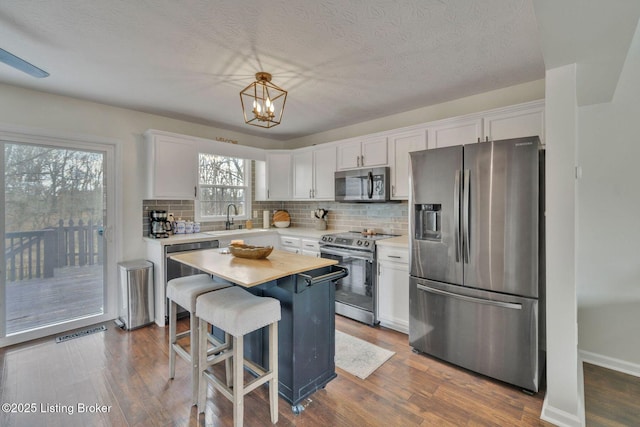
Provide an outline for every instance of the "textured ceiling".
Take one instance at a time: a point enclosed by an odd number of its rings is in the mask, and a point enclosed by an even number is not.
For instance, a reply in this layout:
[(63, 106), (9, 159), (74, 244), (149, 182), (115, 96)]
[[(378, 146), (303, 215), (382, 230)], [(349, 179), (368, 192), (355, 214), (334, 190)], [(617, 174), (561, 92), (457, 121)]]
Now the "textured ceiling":
[[(532, 0), (267, 0), (179, 0), (3, 0), (0, 4), (0, 47), (51, 73), (49, 78), (36, 79), (0, 63), (0, 82), (188, 120), (280, 140), (294, 138), (545, 77), (544, 68)], [(244, 125), (238, 92), (250, 83), (258, 70), (273, 73), (273, 82), (290, 91), (282, 124), (269, 130)]]

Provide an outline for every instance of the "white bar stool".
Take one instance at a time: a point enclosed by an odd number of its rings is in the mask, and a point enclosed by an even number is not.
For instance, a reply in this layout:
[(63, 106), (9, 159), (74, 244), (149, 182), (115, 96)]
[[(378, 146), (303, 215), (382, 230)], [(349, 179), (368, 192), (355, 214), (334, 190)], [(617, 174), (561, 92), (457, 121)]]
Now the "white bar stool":
[[(230, 284), (216, 282), (207, 274), (198, 274), (170, 280), (167, 285), (167, 297), (170, 301), (169, 314), (169, 327), (170, 331), (169, 344), (169, 359), (170, 376), (172, 380), (175, 375), (175, 366), (176, 354), (192, 365), (191, 377), (192, 381), (192, 405), (197, 404), (198, 383), (199, 379), (198, 360), (198, 320), (196, 314), (196, 300), (199, 295), (230, 287)], [(177, 312), (178, 304), (190, 313), (190, 330), (176, 334)], [(190, 336), (190, 352), (176, 341), (186, 336)], [(206, 341), (204, 345), (206, 351), (208, 347)]]
[[(207, 384), (210, 383), (233, 403), (234, 427), (242, 427), (243, 421), (244, 395), (252, 391), (264, 383), (269, 382), (269, 394), (271, 421), (274, 425), (278, 420), (278, 322), (281, 318), (280, 302), (273, 298), (256, 296), (237, 286), (235, 286), (209, 294), (201, 295), (196, 301), (196, 314), (200, 320), (200, 338), (199, 364), (200, 374), (198, 400), (198, 413), (204, 412), (205, 407)], [(244, 359), (243, 335), (269, 325), (269, 342), (268, 371), (252, 362)], [(207, 340), (206, 332), (209, 323), (225, 331), (225, 343), (215, 349), (216, 355), (211, 357), (204, 350)], [(226, 385), (206, 369), (207, 368), (223, 361), (226, 365)], [(259, 376), (244, 385), (243, 370), (245, 365)], [(229, 372), (229, 358), (233, 361), (233, 373)], [(232, 388), (229, 387), (231, 380), (232, 376)], [(229, 336), (233, 337), (232, 343)]]

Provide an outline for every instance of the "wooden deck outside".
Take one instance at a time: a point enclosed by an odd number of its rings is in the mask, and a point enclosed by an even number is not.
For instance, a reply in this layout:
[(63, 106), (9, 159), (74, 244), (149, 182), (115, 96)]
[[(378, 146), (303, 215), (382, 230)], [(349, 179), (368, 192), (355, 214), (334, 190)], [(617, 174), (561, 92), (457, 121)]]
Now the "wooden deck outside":
[(84, 266), (66, 267), (54, 269), (54, 276), (50, 278), (41, 278), (8, 282), (6, 290), (7, 314), (6, 330), (7, 335), (86, 316), (103, 312), (103, 265), (86, 265)]

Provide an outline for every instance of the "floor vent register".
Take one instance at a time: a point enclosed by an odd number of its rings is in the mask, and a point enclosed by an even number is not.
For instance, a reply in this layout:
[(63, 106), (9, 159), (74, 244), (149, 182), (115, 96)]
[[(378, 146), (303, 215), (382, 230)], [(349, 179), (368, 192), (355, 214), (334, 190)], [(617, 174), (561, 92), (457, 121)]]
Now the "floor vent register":
[(56, 343), (60, 343), (76, 338), (88, 335), (99, 332), (102, 332), (107, 330), (106, 326), (102, 325), (102, 326), (95, 327), (83, 330), (82, 330), (56, 337)]

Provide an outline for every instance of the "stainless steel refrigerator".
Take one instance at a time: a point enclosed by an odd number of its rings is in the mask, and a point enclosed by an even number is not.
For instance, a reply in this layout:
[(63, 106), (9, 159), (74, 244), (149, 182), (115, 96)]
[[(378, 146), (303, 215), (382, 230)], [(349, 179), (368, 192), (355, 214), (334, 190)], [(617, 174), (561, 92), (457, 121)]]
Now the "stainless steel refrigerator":
[(534, 392), (538, 391), (544, 358), (541, 354), (544, 337), (544, 155), (537, 137), (486, 142), (414, 152), (410, 153), (411, 189), (409, 204), (411, 234), (410, 245), (410, 312), (409, 335), (410, 345), (417, 350), (466, 368)]

